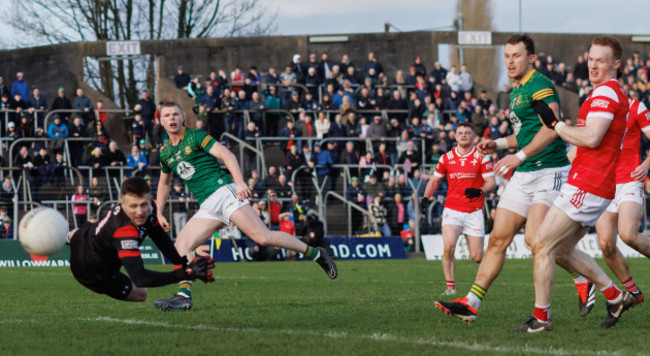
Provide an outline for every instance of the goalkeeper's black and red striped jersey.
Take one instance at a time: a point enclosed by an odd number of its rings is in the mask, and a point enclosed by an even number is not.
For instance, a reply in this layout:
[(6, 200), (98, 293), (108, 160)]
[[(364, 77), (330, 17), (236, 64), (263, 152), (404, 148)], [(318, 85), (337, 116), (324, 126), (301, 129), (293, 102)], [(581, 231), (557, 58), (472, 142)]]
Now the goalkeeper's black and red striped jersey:
[[(79, 256), (84, 260), (84, 269), (92, 271), (93, 278), (102, 280), (113, 276), (122, 266), (120, 259), (128, 257), (141, 257), (139, 247), (148, 235), (153, 239), (163, 238), (168, 239), (167, 233), (163, 230), (158, 221), (155, 204), (152, 203), (151, 212), (142, 226), (138, 226), (132, 222), (119, 205), (115, 206), (97, 222), (84, 224), (74, 236), (71, 243), (79, 246), (79, 251), (83, 251), (83, 256)], [(88, 275), (91, 273), (83, 273)]]

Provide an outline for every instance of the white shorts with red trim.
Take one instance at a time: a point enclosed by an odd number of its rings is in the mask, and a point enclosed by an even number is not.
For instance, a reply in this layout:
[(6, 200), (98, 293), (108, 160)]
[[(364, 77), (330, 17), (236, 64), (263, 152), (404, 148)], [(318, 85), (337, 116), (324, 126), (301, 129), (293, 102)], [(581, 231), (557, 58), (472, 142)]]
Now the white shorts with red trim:
[(473, 212), (461, 212), (444, 207), (442, 217), (442, 226), (447, 225), (454, 225), (463, 227), (462, 234), (479, 237), (485, 237), (484, 218), (482, 208)]
[(514, 212), (526, 218), (532, 204), (541, 203), (550, 206), (559, 193), (562, 185), (566, 182), (570, 166), (564, 166), (562, 167), (546, 168), (535, 171), (523, 172), (515, 172), (510, 180), (507, 184), (498, 204), (498, 208), (504, 208)]
[(606, 209), (612, 200), (603, 198), (584, 191), (570, 184), (565, 183), (562, 188), (558, 197), (552, 202), (570, 217), (574, 221), (580, 223), (584, 226), (594, 226), (599, 217)]
[(636, 203), (642, 206), (644, 202), (644, 198), (643, 183), (638, 181), (629, 182), (616, 185), (616, 194), (614, 200), (612, 200), (610, 204), (606, 210), (613, 213), (617, 214), (619, 210), (621, 203), (628, 201)]
[(230, 222), (229, 219), (232, 213), (243, 206), (249, 204), (249, 200), (240, 201), (238, 200), (234, 182), (221, 187), (213, 193), (200, 205), (200, 209), (192, 218), (202, 218), (216, 220), (220, 221), (229, 226)]

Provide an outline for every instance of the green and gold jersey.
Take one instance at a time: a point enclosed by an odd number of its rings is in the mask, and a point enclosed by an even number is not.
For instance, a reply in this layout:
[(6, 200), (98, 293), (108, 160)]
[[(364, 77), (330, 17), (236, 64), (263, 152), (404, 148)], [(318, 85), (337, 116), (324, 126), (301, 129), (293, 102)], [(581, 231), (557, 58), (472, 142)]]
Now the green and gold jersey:
[(210, 149), (216, 143), (215, 139), (203, 131), (190, 128), (184, 128), (181, 140), (176, 146), (172, 146), (168, 140), (160, 151), (160, 158), (161, 170), (165, 173), (176, 172), (185, 182), (190, 190), (196, 197), (201, 205), (211, 194), (224, 185), (232, 183), (232, 179), (222, 168), (216, 158), (209, 153)]
[[(520, 86), (512, 91), (510, 98), (510, 112), (509, 117), (520, 149), (529, 144), (537, 133), (541, 128), (543, 124), (531, 106), (532, 100), (542, 100), (548, 104), (553, 103), (560, 104), (559, 100), (559, 96), (555, 87), (549, 78), (533, 69), (523, 80)], [(552, 143), (539, 153), (523, 161), (516, 171), (533, 171), (546, 168), (566, 166), (569, 162), (566, 156), (566, 149), (563, 140), (558, 137)]]

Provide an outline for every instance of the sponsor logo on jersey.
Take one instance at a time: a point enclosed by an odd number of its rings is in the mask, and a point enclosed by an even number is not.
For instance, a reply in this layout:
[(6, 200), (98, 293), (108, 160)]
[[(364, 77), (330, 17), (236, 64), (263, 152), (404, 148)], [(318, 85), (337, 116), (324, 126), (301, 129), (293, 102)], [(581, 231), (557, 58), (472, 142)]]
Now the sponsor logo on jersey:
[(461, 172), (457, 173), (453, 173), (449, 174), (449, 178), (452, 179), (464, 179), (468, 178), (472, 179), (477, 177), (477, 174), (475, 173), (464, 173)]
[(188, 162), (183, 161), (178, 164), (176, 168), (176, 172), (183, 180), (187, 180), (191, 179), (195, 172), (195, 168), (192, 164)]
[(591, 107), (594, 108), (608, 108), (609, 104), (610, 103), (606, 100), (602, 99), (594, 99), (591, 104)]
[(176, 157), (174, 158), (179, 161), (183, 160), (182, 159), (181, 156), (181, 152), (179, 151), (178, 150), (175, 154)]
[(192, 151), (190, 147), (188, 146), (187, 145), (184, 149), (185, 154), (188, 155), (192, 153)]
[(138, 241), (129, 239), (127, 239), (121, 241), (121, 248), (124, 250), (138, 249), (139, 245)]

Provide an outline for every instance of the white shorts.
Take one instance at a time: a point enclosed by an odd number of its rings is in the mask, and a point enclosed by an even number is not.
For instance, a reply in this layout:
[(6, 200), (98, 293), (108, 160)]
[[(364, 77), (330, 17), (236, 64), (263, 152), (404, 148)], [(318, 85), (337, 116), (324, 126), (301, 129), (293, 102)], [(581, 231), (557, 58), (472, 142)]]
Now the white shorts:
[(619, 184), (616, 185), (616, 194), (614, 200), (612, 200), (610, 204), (606, 210), (613, 213), (617, 214), (619, 210), (621, 203), (628, 201), (637, 203), (643, 207), (644, 199), (643, 182), (635, 181)]
[(581, 223), (584, 226), (594, 226), (599, 217), (606, 209), (612, 200), (603, 198), (584, 191), (570, 184), (564, 184), (558, 197), (554, 200), (553, 204), (555, 205), (568, 215), (573, 221)]
[(507, 184), (498, 204), (497, 208), (504, 208), (512, 211), (526, 218), (532, 204), (540, 203), (551, 206), (554, 200), (558, 195), (562, 186), (567, 179), (570, 166), (561, 167), (547, 168), (535, 171), (525, 172), (515, 172), (510, 180)]
[(484, 222), (483, 211), (480, 209), (473, 212), (461, 212), (444, 207), (442, 217), (442, 226), (447, 225), (454, 225), (463, 227), (462, 234), (480, 237), (484, 237), (485, 233), (484, 228)]
[(217, 190), (202, 203), (199, 210), (193, 217), (217, 220), (222, 222), (228, 226), (230, 223), (230, 217), (233, 212), (245, 205), (249, 204), (249, 200), (239, 201), (238, 199), (234, 183), (223, 186)]

